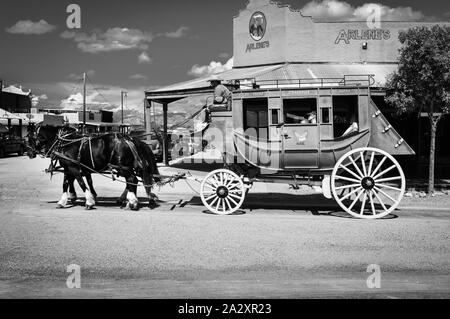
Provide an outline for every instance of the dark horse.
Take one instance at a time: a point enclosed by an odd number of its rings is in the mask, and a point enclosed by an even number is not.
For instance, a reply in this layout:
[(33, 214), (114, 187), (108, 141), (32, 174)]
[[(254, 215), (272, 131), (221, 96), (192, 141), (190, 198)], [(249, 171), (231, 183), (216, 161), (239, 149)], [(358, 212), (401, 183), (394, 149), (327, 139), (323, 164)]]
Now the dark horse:
[[(95, 204), (96, 194), (92, 182), (91, 173), (115, 170), (118, 176), (123, 176), (126, 181), (126, 188), (119, 201), (127, 201), (127, 207), (137, 211), (139, 207), (137, 196), (137, 187), (138, 181), (137, 176), (141, 177), (149, 199), (150, 208), (156, 207), (155, 197), (151, 192), (153, 181), (159, 181), (159, 177), (153, 175), (159, 175), (155, 159), (150, 147), (140, 140), (134, 139), (125, 134), (112, 133), (95, 136), (86, 136), (78, 134), (75, 130), (65, 127), (39, 126), (35, 132), (29, 134), (28, 140), (30, 149), (28, 153), (30, 158), (35, 158), (37, 153), (58, 161), (64, 171), (63, 195), (57, 206), (65, 206), (69, 199), (77, 199), (73, 183), (76, 179), (86, 196), (86, 208), (91, 209)], [(83, 176), (87, 180), (89, 189), (84, 182)]]

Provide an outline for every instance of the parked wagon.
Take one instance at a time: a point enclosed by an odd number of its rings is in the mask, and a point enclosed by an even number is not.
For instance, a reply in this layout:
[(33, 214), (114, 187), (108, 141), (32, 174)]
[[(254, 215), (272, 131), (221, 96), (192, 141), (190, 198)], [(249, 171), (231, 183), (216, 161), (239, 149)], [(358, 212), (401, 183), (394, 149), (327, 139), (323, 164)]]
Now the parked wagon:
[[(405, 190), (405, 177), (401, 167), (394, 156), (415, 154), (411, 148), (390, 124), (375, 102), (382, 100), (384, 92), (374, 86), (373, 76), (369, 75), (346, 76), (342, 79), (304, 79), (256, 82), (255, 80), (233, 81), (239, 84), (233, 92), (231, 105), (212, 105), (208, 107), (210, 123), (202, 135), (206, 140), (211, 131), (221, 132), (225, 139), (214, 144), (215, 151), (222, 155), (221, 167), (213, 170), (210, 161), (205, 160), (199, 165), (195, 156), (172, 162), (172, 166), (188, 168), (195, 163), (195, 168), (210, 171), (201, 183), (200, 190), (201, 199), (206, 208), (216, 214), (232, 214), (242, 207), (246, 194), (255, 182), (270, 182), (291, 184), (295, 187), (303, 184), (321, 186), (325, 198), (333, 198), (344, 211), (357, 218), (371, 219), (382, 218), (395, 210), (402, 200)], [(167, 104), (159, 91), (159, 96), (147, 94), (148, 100), (162, 102), (167, 112)], [(248, 87), (242, 83), (252, 83)], [(177, 100), (171, 95), (171, 101)]]

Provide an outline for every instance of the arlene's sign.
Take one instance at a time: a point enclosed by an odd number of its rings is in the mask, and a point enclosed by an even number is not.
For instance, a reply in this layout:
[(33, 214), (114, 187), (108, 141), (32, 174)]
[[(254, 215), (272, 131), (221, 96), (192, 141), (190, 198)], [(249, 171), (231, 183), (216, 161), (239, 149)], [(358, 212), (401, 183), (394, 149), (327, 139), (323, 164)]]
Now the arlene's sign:
[(390, 30), (380, 29), (369, 29), (365, 30), (340, 30), (335, 42), (335, 44), (339, 44), (343, 40), (346, 44), (350, 44), (350, 40), (386, 40), (390, 39), (391, 35)]
[(269, 41), (259, 42), (263, 39), (267, 29), (267, 21), (265, 15), (261, 12), (256, 12), (250, 17), (249, 28), (249, 33), (252, 39), (258, 43), (251, 43), (247, 45), (246, 49), (246, 53), (254, 50), (268, 48), (270, 45)]

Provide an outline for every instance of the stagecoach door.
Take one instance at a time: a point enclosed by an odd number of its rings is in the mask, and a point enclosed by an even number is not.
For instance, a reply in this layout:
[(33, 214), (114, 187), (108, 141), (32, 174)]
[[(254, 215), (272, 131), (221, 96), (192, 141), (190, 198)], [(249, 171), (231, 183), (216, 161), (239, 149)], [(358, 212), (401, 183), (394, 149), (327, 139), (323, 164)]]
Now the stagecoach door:
[(283, 100), (283, 106), (284, 126), (280, 129), (281, 139), (283, 141), (284, 157), (284, 169), (314, 168), (318, 168), (319, 164), (319, 129), (317, 117), (317, 98), (294, 98)]

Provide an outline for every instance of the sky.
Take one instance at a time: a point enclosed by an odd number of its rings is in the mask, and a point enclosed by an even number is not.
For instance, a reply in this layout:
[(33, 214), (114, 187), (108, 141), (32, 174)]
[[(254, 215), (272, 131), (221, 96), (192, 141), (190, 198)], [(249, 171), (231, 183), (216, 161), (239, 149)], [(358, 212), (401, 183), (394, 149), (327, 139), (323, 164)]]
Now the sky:
[[(0, 77), (6, 85), (17, 84), (33, 91), (36, 105), (41, 108), (75, 108), (80, 106), (82, 96), (79, 81), (83, 72), (89, 74), (88, 103), (94, 108), (108, 108), (116, 110), (120, 102), (120, 90), (129, 92), (124, 104), (127, 109), (142, 110), (144, 91), (232, 68), (232, 30), (233, 18), (246, 6), (247, 0), (193, 0), (189, 1), (173, 0), (89, 0), (0, 0)], [(445, 0), (399, 0), (387, 1), (375, 2), (383, 5), (383, 15), (388, 19), (450, 21), (450, 3)], [(288, 4), (317, 20), (329, 21), (359, 19), (369, 2), (357, 0), (340, 1), (336, 0), (280, 0), (280, 4)], [(69, 15), (66, 11), (67, 6), (73, 3), (78, 4), (81, 10), (81, 29), (68, 29), (66, 22)]]

